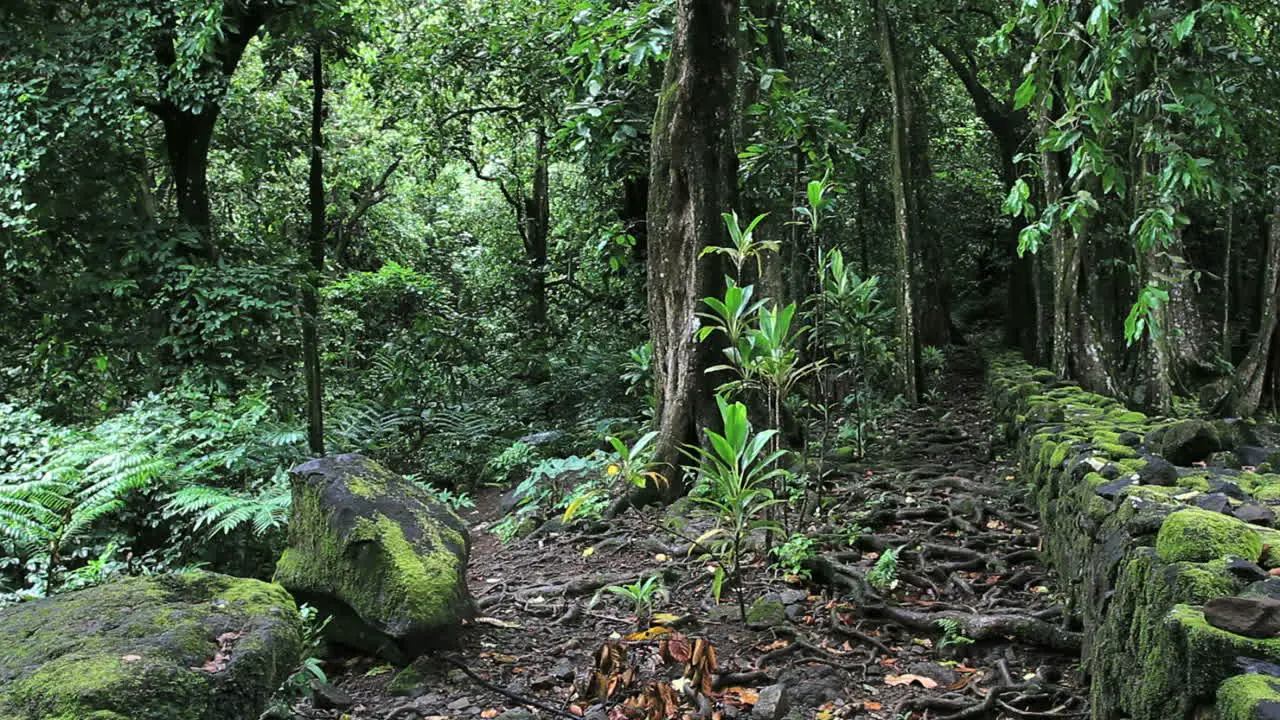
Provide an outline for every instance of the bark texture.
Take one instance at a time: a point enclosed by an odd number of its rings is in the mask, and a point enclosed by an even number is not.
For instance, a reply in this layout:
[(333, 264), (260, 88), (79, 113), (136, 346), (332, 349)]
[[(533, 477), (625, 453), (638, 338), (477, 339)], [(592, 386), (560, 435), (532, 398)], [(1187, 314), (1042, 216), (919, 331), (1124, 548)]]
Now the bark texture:
[[(1269, 358), (1280, 354), (1275, 346), (1280, 328), (1280, 242), (1280, 196), (1276, 201), (1268, 236), (1263, 282), (1260, 295), (1262, 304), (1259, 329), (1248, 353), (1235, 371), (1230, 388), (1216, 410), (1223, 415), (1245, 417), (1255, 414), (1260, 406), (1270, 365), (1273, 375), (1277, 360)], [(1273, 386), (1277, 380), (1272, 377)]]
[(664, 494), (675, 495), (682, 491), (679, 469), (684, 445), (698, 442), (700, 428), (709, 425), (715, 410), (712, 379), (706, 373), (718, 351), (710, 342), (699, 343), (695, 336), (702, 297), (723, 295), (724, 279), (714, 258), (701, 256), (703, 249), (728, 239), (720, 215), (736, 205), (737, 159), (732, 135), (738, 65), (738, 2), (734, 0), (677, 0), (676, 30), (653, 125), (648, 220), (648, 299), (657, 404), (654, 460), (668, 482)]

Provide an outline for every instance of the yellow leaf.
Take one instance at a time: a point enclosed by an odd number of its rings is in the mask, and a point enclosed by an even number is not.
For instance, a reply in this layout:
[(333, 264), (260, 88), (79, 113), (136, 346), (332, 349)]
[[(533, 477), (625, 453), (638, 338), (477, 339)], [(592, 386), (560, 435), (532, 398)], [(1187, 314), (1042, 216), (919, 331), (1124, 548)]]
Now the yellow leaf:
[(573, 500), (566, 508), (562, 517), (562, 522), (568, 523), (581, 508), (585, 503), (599, 491), (591, 491)]
[(622, 638), (627, 641), (646, 641), (655, 639), (662, 636), (670, 634), (672, 631), (668, 628), (660, 626), (655, 626), (645, 630), (632, 633)]
[(668, 560), (670, 558), (666, 554), (660, 553), (654, 556), (654, 560), (661, 562)]
[(678, 623), (682, 620), (681, 616), (669, 613), (655, 613), (652, 617), (653, 622), (657, 625), (661, 625), (665, 626), (674, 625)]
[(590, 557), (595, 551), (594, 545), (586, 548), (582, 552), (582, 557)]
[(714, 528), (700, 535), (690, 547), (690, 554), (705, 541), (720, 534), (725, 534), (728, 532), (722, 528)]

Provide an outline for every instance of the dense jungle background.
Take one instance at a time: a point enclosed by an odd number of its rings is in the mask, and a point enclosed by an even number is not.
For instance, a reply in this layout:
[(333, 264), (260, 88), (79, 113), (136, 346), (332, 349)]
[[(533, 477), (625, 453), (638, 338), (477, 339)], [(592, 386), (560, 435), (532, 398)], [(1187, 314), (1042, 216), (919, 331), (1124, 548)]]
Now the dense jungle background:
[(709, 502), (730, 532), (713, 580), (717, 597), (742, 581), (740, 538), (761, 522), (772, 538), (750, 562), (795, 573), (810, 546), (803, 523), (824, 516), (833, 469), (894, 438), (902, 412), (931, 408), (957, 427), (966, 405), (946, 402), (957, 368), (1002, 347), (1150, 415), (1275, 419), (1280, 403), (1280, 6), (1269, 0), (868, 0), (178, 0), (12, 0), (0, 8), (0, 600), (10, 604), (130, 576), (192, 567), (269, 580), (287, 534), (291, 467), (313, 456), (359, 451), (467, 513), (481, 497), (509, 494), (484, 533), (514, 543), (546, 521), (596, 522), (690, 493)]

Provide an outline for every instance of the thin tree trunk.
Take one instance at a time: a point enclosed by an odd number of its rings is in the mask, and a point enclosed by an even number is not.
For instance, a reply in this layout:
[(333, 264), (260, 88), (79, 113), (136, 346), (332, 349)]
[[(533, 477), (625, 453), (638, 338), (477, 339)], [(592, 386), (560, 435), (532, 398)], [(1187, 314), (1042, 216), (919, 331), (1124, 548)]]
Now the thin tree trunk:
[(312, 52), (312, 111), (310, 136), (309, 191), (310, 224), (309, 233), (309, 249), (310, 271), (303, 287), (303, 351), (308, 405), (308, 446), (313, 455), (321, 456), (325, 454), (323, 412), (323, 382), (319, 346), (319, 309), (318, 286), (322, 281), (325, 263), (325, 240), (326, 234), (323, 171), (323, 143), (324, 98), (323, 55), (320, 42), (317, 37)]
[(526, 229), (525, 240), (529, 302), (529, 322), (531, 331), (545, 337), (547, 330), (548, 308), (546, 279), (550, 214), (549, 185), (549, 161), (546, 131), (541, 128), (536, 131), (534, 172), (531, 196), (526, 199), (525, 218)]
[(710, 342), (699, 343), (696, 337), (701, 298), (723, 295), (724, 281), (718, 263), (701, 253), (706, 247), (723, 243), (728, 237), (719, 214), (735, 207), (738, 163), (732, 136), (738, 64), (738, 0), (677, 0), (675, 34), (653, 125), (648, 223), (648, 300), (654, 362), (657, 431), (653, 459), (667, 480), (667, 489), (652, 487), (643, 495), (671, 497), (683, 491), (680, 469), (683, 447), (699, 441), (700, 430), (714, 422), (714, 380), (704, 371), (714, 363), (719, 349)]
[(892, 182), (895, 201), (895, 252), (898, 280), (898, 331), (901, 356), (899, 362), (903, 375), (903, 395), (908, 403), (914, 404), (919, 401), (920, 373), (920, 341), (916, 327), (916, 292), (915, 265), (919, 212), (916, 202), (917, 198), (910, 184), (914, 174), (911, 142), (912, 102), (910, 86), (888, 11), (883, 0), (875, 0), (875, 8), (882, 61), (890, 89), (892, 112), (890, 153), (892, 161)]
[(1218, 405), (1217, 413), (1228, 416), (1245, 417), (1254, 415), (1260, 406), (1268, 372), (1269, 360), (1274, 351), (1272, 346), (1277, 334), (1280, 311), (1280, 196), (1275, 204), (1268, 237), (1263, 282), (1259, 296), (1262, 304), (1258, 332), (1248, 353), (1236, 370), (1228, 393)]
[(1232, 248), (1234, 232), (1234, 204), (1229, 204), (1227, 210), (1226, 232), (1222, 275), (1223, 279), (1221, 345), (1221, 356), (1227, 362), (1231, 362), (1233, 351), (1231, 336), (1231, 300)]
[[(1072, 313), (1072, 299), (1077, 295), (1079, 268), (1079, 260), (1073, 230), (1063, 221), (1056, 222), (1051, 233), (1051, 263), (1053, 282), (1053, 307), (1050, 369), (1060, 377), (1069, 377), (1069, 361), (1072, 329), (1075, 325)], [(1042, 175), (1048, 204), (1060, 203), (1063, 195), (1062, 171), (1060, 154), (1046, 149), (1041, 152)], [(1037, 126), (1042, 142), (1047, 134), (1050, 122), (1047, 111), (1041, 115)]]

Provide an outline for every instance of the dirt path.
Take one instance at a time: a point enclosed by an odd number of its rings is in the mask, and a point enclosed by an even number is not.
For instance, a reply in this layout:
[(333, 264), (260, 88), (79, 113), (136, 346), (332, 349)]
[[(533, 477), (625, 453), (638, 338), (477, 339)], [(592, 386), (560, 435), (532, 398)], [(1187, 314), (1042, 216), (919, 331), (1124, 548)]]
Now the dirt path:
[[(1040, 563), (1035, 516), (1022, 504), (1014, 471), (989, 448), (990, 414), (982, 398), (980, 377), (972, 362), (949, 377), (947, 395), (928, 407), (893, 415), (869, 458), (841, 466), (829, 484), (827, 507), (805, 529), (817, 541), (807, 581), (755, 563), (747, 572), (747, 602), (756, 601), (753, 627), (744, 626), (730, 597), (717, 607), (711, 600), (709, 562), (688, 553), (687, 539), (710, 527), (710, 518), (688, 517), (688, 503), (667, 511), (651, 508), (584, 532), (547, 533), (502, 546), (489, 532), (476, 532), (470, 583), (485, 616), (467, 631), (464, 647), (451, 655), (418, 661), (423, 683), (404, 697), (387, 692), (393, 671), (365, 658), (335, 659), (329, 668), (356, 704), (344, 711), (298, 707), (301, 717), (367, 719), (533, 717), (645, 718), (682, 717), (762, 718), (1065, 718), (1088, 714), (1077, 672), (1079, 636), (1064, 623), (1054, 580)], [(629, 603), (599, 589), (655, 574), (661, 575), (668, 593), (655, 608), (669, 628), (635, 623)], [(469, 519), (482, 526), (496, 518), (496, 497), (485, 497)], [(873, 572), (883, 553), (896, 551), (897, 573)], [(516, 697), (545, 706), (533, 710)], [(612, 689), (606, 701), (591, 699)]]

